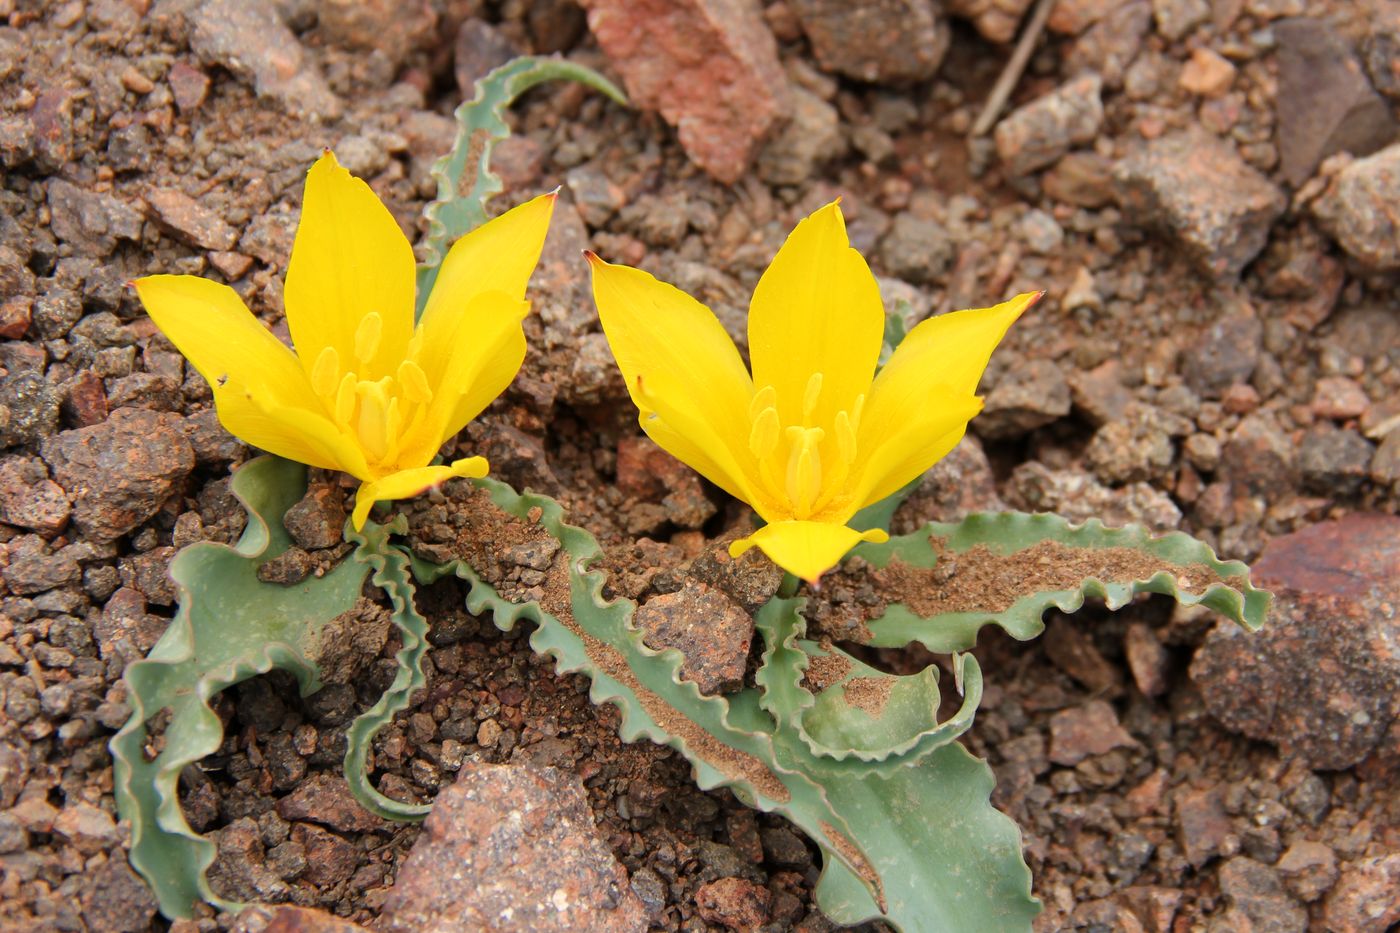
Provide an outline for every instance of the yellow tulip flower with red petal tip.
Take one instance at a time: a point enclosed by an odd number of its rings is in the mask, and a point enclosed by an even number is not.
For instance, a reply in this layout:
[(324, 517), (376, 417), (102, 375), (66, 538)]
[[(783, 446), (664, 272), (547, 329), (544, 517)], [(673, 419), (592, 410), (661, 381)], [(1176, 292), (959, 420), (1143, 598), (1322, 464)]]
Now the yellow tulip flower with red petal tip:
[(974, 393), (991, 354), (1011, 324), (1043, 294), (1027, 293), (990, 308), (954, 312), (929, 319), (913, 328), (877, 375), (886, 318), (877, 283), (861, 255), (850, 247), (838, 201), (800, 221), (758, 283), (749, 308), (748, 331), (752, 376), (714, 313), (688, 295), (640, 270), (605, 262), (589, 252), (595, 299), (604, 331), (640, 415), (640, 426), (658, 445), (755, 509), (766, 525), (729, 548), (734, 557), (756, 545), (785, 570), (813, 583), (860, 541), (886, 541), (883, 530), (857, 531), (847, 524), (859, 510), (894, 493), (952, 450), (983, 403)]
[(503, 214), (457, 240), (444, 260), (419, 322), (415, 325), (415, 262), (412, 248), (395, 220), (366, 183), (350, 175), (328, 150), (310, 169), (284, 288), (286, 316), (295, 351), (280, 341), (257, 320), (231, 288), (191, 275), (153, 275), (133, 283), (150, 317), (211, 385), (220, 422), (234, 435), (268, 452), (317, 467), (344, 471), (362, 480), (351, 521), (360, 530), (376, 501), (409, 498), (452, 477), (482, 477), (489, 471), (480, 455), (430, 467), (439, 449), (508, 386), (522, 363), (526, 346), (521, 323), (529, 309), (524, 289), (540, 255), (555, 199), (546, 194)]

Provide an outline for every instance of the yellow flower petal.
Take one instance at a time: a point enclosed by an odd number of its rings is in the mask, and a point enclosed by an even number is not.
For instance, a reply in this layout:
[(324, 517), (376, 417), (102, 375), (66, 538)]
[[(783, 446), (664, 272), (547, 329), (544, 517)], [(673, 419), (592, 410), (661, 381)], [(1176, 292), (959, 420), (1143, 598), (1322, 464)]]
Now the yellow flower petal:
[(405, 462), (430, 460), (444, 441), (456, 434), (507, 387), (521, 367), (527, 347), (521, 324), (530, 306), (522, 299), (497, 291), (474, 294), (468, 305), (452, 316), (441, 314), (425, 325), (417, 361), (426, 373), (428, 366), (422, 363), (421, 354), (433, 346), (445, 360), (437, 366), (442, 375), (435, 382), (430, 374), (426, 379), (433, 392), (428, 415), (413, 436), (407, 440), (399, 459)]
[(838, 564), (843, 556), (861, 541), (882, 542), (888, 540), (888, 535), (877, 528), (862, 533), (842, 524), (807, 521), (782, 521), (766, 525), (748, 537), (733, 542), (728, 551), (735, 558), (754, 546), (758, 546), (780, 567), (811, 583), (815, 583), (821, 575)]
[(974, 396), (960, 398), (932, 398), (925, 401), (925, 409), (899, 427), (896, 433), (867, 441), (854, 471), (852, 508), (857, 510), (885, 498), (916, 478), (949, 453), (964, 436), (968, 422), (982, 407), (981, 400)]
[[(838, 411), (851, 409), (857, 396), (868, 391), (883, 339), (884, 311), (876, 281), (862, 256), (850, 246), (839, 204), (831, 203), (799, 223), (759, 281), (751, 301), (748, 322), (749, 347), (755, 386), (773, 385), (777, 391), (779, 414), (784, 424), (830, 425)], [(810, 420), (802, 415), (812, 373), (823, 375)]]
[(857, 504), (862, 507), (889, 495), (913, 479), (956, 446), (965, 431), (966, 422), (980, 410), (981, 402), (973, 394), (992, 353), (1012, 323), (1043, 294), (1037, 292), (1024, 294), (990, 308), (953, 312), (923, 321), (906, 336), (874, 381), (858, 429)]
[(593, 271), (593, 290), (603, 329), (631, 395), (640, 410), (642, 427), (659, 445), (732, 494), (751, 501), (748, 406), (753, 393), (752, 383), (735, 346), (712, 311), (686, 294), (640, 270), (609, 264), (590, 253), (588, 258)]
[(462, 339), (474, 340), (462, 314), (479, 295), (489, 292), (501, 292), (518, 302), (524, 300), (527, 283), (538, 262), (557, 196), (551, 193), (537, 197), (491, 220), (457, 240), (445, 257), (418, 326), (424, 338), (417, 358), (431, 384), (442, 379), (452, 352)]
[(432, 487), (456, 477), (477, 478), (485, 476), (488, 471), (488, 464), (484, 457), (477, 456), (457, 460), (449, 465), (427, 466), (404, 470), (370, 482), (363, 483), (358, 491), (352, 517), (353, 530), (360, 531), (374, 504), (379, 501), (396, 500), (414, 497)]
[[(294, 346), (308, 375), (325, 346), (335, 347), (341, 366), (371, 381), (393, 373), (405, 354), (413, 330), (415, 263), (411, 247), (392, 215), (365, 182), (350, 175), (328, 150), (313, 166), (307, 176), (301, 217), (287, 270), (284, 293), (287, 319)], [(375, 313), (379, 323), (366, 327), (365, 318)]]
[(258, 448), (314, 466), (364, 473), (363, 459), (326, 419), (305, 407), (314, 400), (307, 377), (293, 353), (254, 317), (231, 288), (196, 276), (158, 275), (140, 279), (132, 283), (152, 320), (211, 385), (220, 419), (229, 432)]

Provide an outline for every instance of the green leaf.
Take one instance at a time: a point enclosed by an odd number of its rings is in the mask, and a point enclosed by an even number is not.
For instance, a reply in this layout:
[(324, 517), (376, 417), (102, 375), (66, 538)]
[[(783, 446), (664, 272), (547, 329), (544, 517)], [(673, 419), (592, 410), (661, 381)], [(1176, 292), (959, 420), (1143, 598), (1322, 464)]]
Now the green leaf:
[[(114, 788), (119, 814), (131, 824), (131, 864), (151, 885), (163, 914), (171, 918), (191, 917), (196, 903), (202, 899), (226, 909), (238, 906), (215, 896), (204, 875), (215, 856), (215, 845), (192, 830), (181, 812), (176, 784), (184, 767), (217, 750), (223, 738), (223, 726), (208, 700), (224, 688), (275, 668), (293, 672), (304, 695), (318, 690), (317, 633), (330, 621), (354, 608), (369, 567), (349, 560), (325, 574), (288, 587), (260, 581), (257, 568), (286, 551), (290, 541), (280, 518), (305, 492), (306, 470), (301, 464), (265, 456), (244, 465), (233, 477), (232, 491), (248, 512), (248, 525), (235, 547), (205, 541), (183, 549), (171, 563), (170, 573), (178, 592), (178, 612), (147, 658), (129, 665), (125, 673), (133, 715), (109, 743), (114, 759)], [(165, 710), (169, 715), (158, 754), (147, 756), (147, 722)]]
[(410, 558), (404, 551), (389, 544), (390, 535), (406, 532), (406, 520), (400, 515), (384, 526), (368, 521), (362, 533), (356, 533), (347, 525), (346, 538), (357, 544), (356, 559), (373, 568), (372, 582), (385, 590), (393, 606), (391, 620), (401, 633), (402, 646), (395, 656), (398, 667), (395, 679), (373, 707), (358, 717), (347, 731), (347, 747), (344, 763), (345, 776), (353, 794), (366, 809), (386, 819), (399, 820), (420, 820), (426, 817), (432, 805), (404, 803), (385, 796), (372, 786), (366, 773), (368, 751), (375, 735), (409, 704), (413, 693), (425, 685), (426, 680), (422, 665), (428, 647), (426, 619), (416, 610)]
[[(613, 704), (621, 710), (620, 735), (629, 742), (645, 737), (685, 754), (701, 788), (728, 787), (747, 804), (786, 816), (822, 848), (825, 866), (817, 894), (824, 911), (843, 924), (883, 916), (901, 930), (1026, 930), (1037, 911), (1015, 824), (990, 806), (991, 771), (952, 742), (975, 706), (981, 682), (971, 658), (959, 662), (969, 700), (945, 728), (937, 726), (930, 676), (897, 679), (882, 717), (847, 701), (852, 679), (842, 681), (839, 694), (812, 693), (801, 686), (801, 655), (836, 652), (799, 640), (798, 600), (775, 599), (759, 613), (768, 657), (791, 652), (782, 671), (771, 662), (759, 672), (759, 687), (724, 697), (701, 695), (693, 683), (680, 678), (681, 655), (676, 650), (652, 651), (632, 623), (634, 603), (602, 599), (603, 575), (587, 566), (602, 553), (591, 534), (565, 523), (561, 507), (549, 498), (517, 494), (497, 481), (474, 481), (502, 514), (497, 532), (484, 520), (471, 526), (493, 537), (519, 539), (521, 522), (542, 531), (563, 544), (539, 589), (539, 600), (511, 602), (486, 583), (461, 559), (437, 566), (415, 559), (415, 573), (423, 583), (451, 575), (468, 582), (467, 608), (474, 613), (492, 611), (497, 626), (507, 631), (523, 618), (536, 623), (531, 647), (554, 658), (560, 672), (581, 672), (590, 677), (593, 702)], [(813, 734), (838, 742), (853, 731), (841, 720), (843, 709), (876, 732), (865, 748), (843, 752), (822, 745)], [(860, 665), (851, 669), (861, 676), (886, 676)]]
[(486, 203), (503, 189), (503, 182), (488, 166), (495, 144), (511, 135), (504, 113), (516, 98), (535, 85), (550, 80), (575, 80), (604, 94), (618, 103), (627, 104), (625, 95), (607, 79), (585, 66), (557, 58), (521, 56), (499, 67), (477, 81), (474, 98), (461, 104), (454, 113), (459, 129), (450, 152), (435, 162), (431, 171), (438, 187), (436, 199), (424, 209), (429, 228), (423, 243), (423, 262), (417, 273), (417, 312), (420, 316), (450, 243), (486, 222)]
[(982, 626), (994, 623), (1019, 640), (1034, 638), (1043, 630), (1042, 615), (1051, 606), (1072, 614), (1090, 597), (1102, 599), (1111, 610), (1123, 607), (1143, 592), (1169, 595), (1184, 605), (1203, 605), (1254, 631), (1262, 625), (1272, 597), (1251, 585), (1244, 563), (1219, 560), (1207, 545), (1181, 532), (1154, 537), (1142, 527), (1108, 528), (1096, 519), (1077, 526), (1053, 514), (977, 513), (958, 523), (931, 523), (919, 531), (881, 544), (861, 544), (854, 552), (867, 566), (848, 564), (843, 572), (866, 576), (870, 585), (887, 600), (887, 607), (866, 622), (866, 645), (897, 648), (916, 641), (938, 654), (971, 649)]

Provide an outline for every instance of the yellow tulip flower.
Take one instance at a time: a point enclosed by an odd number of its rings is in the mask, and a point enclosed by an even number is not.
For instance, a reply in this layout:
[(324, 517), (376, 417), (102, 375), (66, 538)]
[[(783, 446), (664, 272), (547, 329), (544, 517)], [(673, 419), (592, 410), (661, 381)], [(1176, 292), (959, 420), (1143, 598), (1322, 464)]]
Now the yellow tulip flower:
[(729, 548), (734, 557), (756, 545), (787, 571), (813, 583), (860, 541), (884, 541), (885, 532), (852, 530), (847, 524), (859, 510), (888, 496), (920, 475), (958, 443), (982, 402), (974, 393), (992, 352), (1010, 326), (1042, 293), (1027, 293), (991, 308), (954, 312), (926, 320), (912, 329), (877, 375), (886, 317), (876, 281), (861, 255), (850, 247), (839, 203), (829, 204), (799, 223), (760, 280), (749, 304), (748, 333), (752, 377), (734, 344), (710, 310), (681, 291), (637, 269), (607, 263), (590, 253), (594, 294), (604, 331), (640, 415), (640, 427), (661, 447), (755, 509), (766, 525)]
[(359, 531), (376, 501), (409, 498), (451, 477), (484, 477), (489, 465), (480, 455), (429, 467), (440, 448), (508, 386), (525, 357), (526, 284), (539, 258), (555, 199), (547, 194), (515, 208), (457, 240), (444, 260), (419, 322), (415, 325), (415, 262), (412, 248), (395, 220), (366, 183), (350, 175), (328, 150), (310, 169), (283, 292), (293, 351), (259, 323), (232, 288), (191, 275), (153, 275), (133, 283), (150, 317), (211, 385), (219, 418), (226, 429), (253, 446), (316, 467), (344, 471), (361, 480), (352, 518)]

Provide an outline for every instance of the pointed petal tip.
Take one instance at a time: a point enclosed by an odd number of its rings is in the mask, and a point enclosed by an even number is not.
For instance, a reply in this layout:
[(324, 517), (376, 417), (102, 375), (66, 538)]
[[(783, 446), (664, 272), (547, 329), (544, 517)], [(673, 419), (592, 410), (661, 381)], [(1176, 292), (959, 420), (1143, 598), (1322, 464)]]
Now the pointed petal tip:
[(584, 249), (582, 252), (586, 261), (592, 266), (608, 265), (605, 261), (600, 258), (592, 249)]

